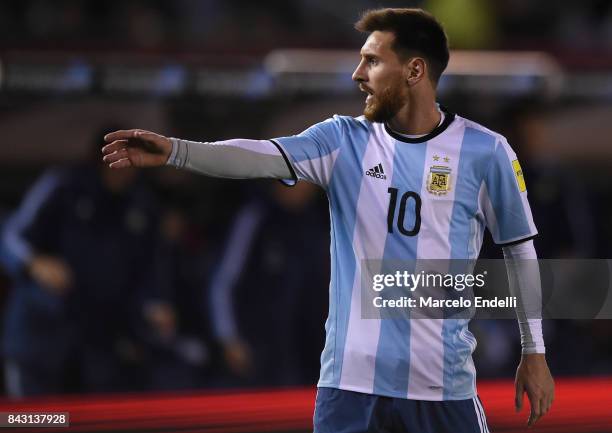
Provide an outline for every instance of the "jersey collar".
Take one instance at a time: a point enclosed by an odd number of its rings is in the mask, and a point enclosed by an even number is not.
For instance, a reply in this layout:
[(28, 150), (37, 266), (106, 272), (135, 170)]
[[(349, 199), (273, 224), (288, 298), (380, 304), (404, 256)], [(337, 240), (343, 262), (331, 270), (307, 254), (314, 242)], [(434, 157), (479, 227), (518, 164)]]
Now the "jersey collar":
[(406, 137), (393, 131), (386, 123), (384, 125), (386, 132), (390, 135), (395, 139), (403, 142), (412, 143), (420, 143), (425, 142), (432, 139), (440, 134), (446, 130), (449, 125), (453, 122), (455, 118), (455, 114), (450, 112), (444, 107), (440, 104), (440, 109), (444, 112), (445, 116), (444, 121), (433, 130), (429, 133), (421, 137), (416, 138), (412, 138)]

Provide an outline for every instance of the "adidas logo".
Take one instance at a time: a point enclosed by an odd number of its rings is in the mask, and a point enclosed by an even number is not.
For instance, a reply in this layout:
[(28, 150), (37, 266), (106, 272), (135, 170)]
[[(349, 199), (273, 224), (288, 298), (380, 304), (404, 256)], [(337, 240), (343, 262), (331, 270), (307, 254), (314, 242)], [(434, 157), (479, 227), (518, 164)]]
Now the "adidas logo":
[(365, 174), (372, 177), (380, 179), (386, 179), (386, 176), (381, 162), (379, 164), (366, 171)]

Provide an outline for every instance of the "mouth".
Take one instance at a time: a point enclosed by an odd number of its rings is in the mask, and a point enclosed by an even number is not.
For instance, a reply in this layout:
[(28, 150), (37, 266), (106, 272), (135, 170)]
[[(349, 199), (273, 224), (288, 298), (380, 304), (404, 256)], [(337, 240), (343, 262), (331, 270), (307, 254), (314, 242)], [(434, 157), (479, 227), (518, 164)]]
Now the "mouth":
[(359, 87), (362, 92), (367, 93), (367, 94), (366, 101), (365, 99), (366, 104), (372, 101), (374, 92), (370, 89), (362, 85), (359, 86)]

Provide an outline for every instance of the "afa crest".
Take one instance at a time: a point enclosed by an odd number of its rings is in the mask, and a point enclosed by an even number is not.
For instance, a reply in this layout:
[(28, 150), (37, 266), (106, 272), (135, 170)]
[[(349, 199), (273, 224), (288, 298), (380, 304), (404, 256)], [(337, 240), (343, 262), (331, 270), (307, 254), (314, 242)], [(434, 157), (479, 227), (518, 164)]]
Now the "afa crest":
[(437, 195), (443, 195), (450, 191), (451, 177), (451, 168), (447, 166), (434, 165), (430, 167), (430, 171), (427, 180), (427, 190), (431, 193)]

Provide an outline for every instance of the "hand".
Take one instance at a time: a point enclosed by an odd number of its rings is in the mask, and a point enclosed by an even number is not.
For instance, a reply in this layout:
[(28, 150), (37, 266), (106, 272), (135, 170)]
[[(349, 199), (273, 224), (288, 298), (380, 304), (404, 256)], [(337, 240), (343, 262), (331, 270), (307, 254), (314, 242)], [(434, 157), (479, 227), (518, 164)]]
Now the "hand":
[(52, 256), (42, 255), (35, 255), (28, 264), (28, 270), (31, 276), (39, 285), (53, 294), (60, 296), (65, 294), (71, 286), (73, 282), (73, 278), (71, 270), (67, 264), (61, 259)]
[(152, 132), (136, 129), (130, 130), (120, 130), (107, 134), (104, 138), (108, 144), (102, 148), (103, 160), (112, 168), (143, 167), (155, 167), (165, 165), (170, 155), (172, 148), (172, 142), (166, 137)]
[(238, 339), (236, 339), (224, 344), (224, 353), (225, 359), (230, 369), (231, 370), (238, 375), (244, 377), (250, 373), (252, 369), (252, 358), (250, 349), (246, 343)]
[(524, 392), (526, 392), (530, 402), (531, 410), (527, 425), (532, 426), (543, 416), (548, 412), (554, 399), (554, 382), (546, 362), (544, 354), (527, 354), (522, 356), (520, 363), (517, 369), (515, 384), (515, 405), (517, 413), (522, 409)]

